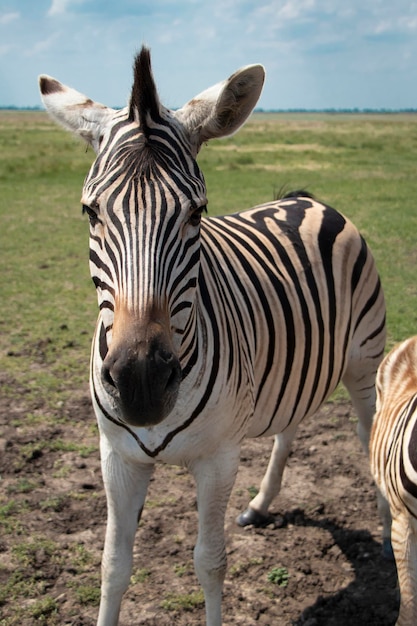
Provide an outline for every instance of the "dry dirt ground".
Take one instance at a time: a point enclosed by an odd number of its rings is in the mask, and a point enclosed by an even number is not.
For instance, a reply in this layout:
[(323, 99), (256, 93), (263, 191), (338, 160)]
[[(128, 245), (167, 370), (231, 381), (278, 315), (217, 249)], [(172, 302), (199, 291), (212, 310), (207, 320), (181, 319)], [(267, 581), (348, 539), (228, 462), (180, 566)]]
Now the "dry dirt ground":
[[(356, 422), (349, 403), (329, 404), (301, 426), (288, 465), (280, 498), (273, 505), (276, 523), (264, 529), (240, 528), (235, 524), (236, 515), (247, 506), (250, 488), (258, 486), (265, 469), (271, 447), (271, 439), (248, 441), (242, 449), (241, 467), (228, 509), (226, 523), (229, 568), (224, 590), (224, 625), (393, 626), (398, 611), (395, 566), (381, 557), (381, 530), (377, 516), (375, 494), (367, 462), (356, 435)], [(27, 411), (24, 398), (0, 401), (0, 467), (2, 496), (8, 495), (19, 512), (19, 524), (12, 529), (6, 524), (0, 536), (0, 590), (16, 573), (19, 540), (26, 544), (26, 574), (34, 580), (30, 597), (1, 596), (0, 624), (70, 624), (74, 626), (92, 626), (97, 616), (96, 594), (106, 517), (105, 498), (101, 480), (93, 413), (86, 388), (57, 410), (56, 419), (26, 425), (23, 418)], [(192, 564), (197, 519), (194, 485), (186, 472), (178, 467), (157, 467), (135, 543), (132, 584), (125, 596), (120, 621), (120, 625), (204, 625), (204, 610)], [(46, 596), (53, 599), (53, 609), (27, 616), (28, 607), (37, 605)], [(27, 546), (36, 546), (31, 554)], [(32, 414), (43, 412), (35, 407)], [(275, 573), (275, 582), (268, 579)]]

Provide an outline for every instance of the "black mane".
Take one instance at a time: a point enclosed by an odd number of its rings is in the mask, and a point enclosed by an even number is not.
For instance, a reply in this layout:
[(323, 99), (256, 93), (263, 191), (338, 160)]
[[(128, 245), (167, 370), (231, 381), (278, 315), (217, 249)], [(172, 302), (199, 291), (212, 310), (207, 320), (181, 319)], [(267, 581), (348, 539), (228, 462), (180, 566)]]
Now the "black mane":
[(148, 140), (150, 133), (149, 120), (160, 121), (160, 105), (156, 87), (152, 73), (150, 55), (150, 50), (143, 46), (139, 54), (135, 57), (134, 68), (134, 81), (131, 94), (129, 113), (129, 119), (132, 120), (138, 119), (142, 131)]
[(293, 198), (302, 197), (310, 198), (311, 199), (316, 200), (316, 197), (311, 193), (303, 189), (294, 190), (286, 192), (285, 190), (281, 188), (278, 192), (275, 199), (278, 200)]

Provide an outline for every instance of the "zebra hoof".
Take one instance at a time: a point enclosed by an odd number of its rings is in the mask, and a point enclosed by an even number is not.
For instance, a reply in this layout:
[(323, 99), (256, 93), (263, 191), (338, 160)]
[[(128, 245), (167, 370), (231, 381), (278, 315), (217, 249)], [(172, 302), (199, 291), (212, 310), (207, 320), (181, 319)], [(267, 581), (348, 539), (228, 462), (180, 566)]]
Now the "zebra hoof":
[(274, 521), (273, 517), (269, 515), (264, 515), (256, 511), (250, 507), (249, 507), (235, 519), (239, 526), (244, 527), (250, 525), (257, 527), (263, 527), (269, 524)]
[(382, 553), (383, 557), (389, 561), (395, 561), (395, 559), (393, 551), (391, 542), (389, 538), (384, 538), (383, 540), (382, 549)]

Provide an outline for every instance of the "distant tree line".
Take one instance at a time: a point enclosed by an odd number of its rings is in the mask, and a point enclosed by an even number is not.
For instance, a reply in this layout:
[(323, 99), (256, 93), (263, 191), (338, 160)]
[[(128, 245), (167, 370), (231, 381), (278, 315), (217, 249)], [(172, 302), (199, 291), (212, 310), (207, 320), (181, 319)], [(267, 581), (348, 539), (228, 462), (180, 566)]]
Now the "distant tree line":
[(371, 114), (379, 113), (383, 114), (398, 113), (417, 113), (417, 108), (403, 108), (399, 109), (383, 108), (361, 108), (356, 107), (352, 108), (333, 108), (311, 109), (299, 108), (277, 109), (270, 109), (256, 108), (253, 112), (264, 113), (330, 113), (356, 113), (360, 114), (373, 113)]
[(34, 106), (20, 107), (13, 105), (5, 106), (1, 106), (0, 104), (0, 110), (8, 110), (37, 111), (43, 110), (41, 106), (38, 105)]
[[(384, 108), (360, 108), (356, 107), (352, 108), (330, 108), (314, 109), (298, 108), (276, 109), (266, 109), (257, 107), (254, 111), (256, 113), (327, 113), (331, 114), (344, 113), (356, 113), (360, 114), (373, 113), (371, 114), (379, 113), (383, 114), (398, 113), (417, 113), (417, 108), (402, 108), (398, 109)], [(20, 107), (13, 105), (4, 106), (0, 105), (0, 110), (4, 110), (39, 111), (44, 110), (42, 106), (38, 105), (24, 107)], [(122, 107), (112, 107), (118, 109)]]

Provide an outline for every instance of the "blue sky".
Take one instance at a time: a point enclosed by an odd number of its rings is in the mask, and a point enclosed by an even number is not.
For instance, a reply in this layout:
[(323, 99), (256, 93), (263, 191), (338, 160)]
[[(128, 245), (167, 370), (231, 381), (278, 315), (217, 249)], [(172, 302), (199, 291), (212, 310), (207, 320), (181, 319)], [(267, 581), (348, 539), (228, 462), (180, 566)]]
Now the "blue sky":
[(308, 108), (417, 108), (417, 1), (400, 0), (167, 0), (0, 0), (0, 105), (32, 106), (40, 104), (37, 88), (37, 74), (47, 73), (98, 101), (111, 106), (122, 106), (127, 102), (132, 80), (132, 58), (143, 42), (151, 47), (154, 72), (162, 101), (167, 107), (177, 108), (204, 89), (225, 78), (243, 65), (260, 62), (266, 67), (267, 80), (258, 106), (267, 109)]

